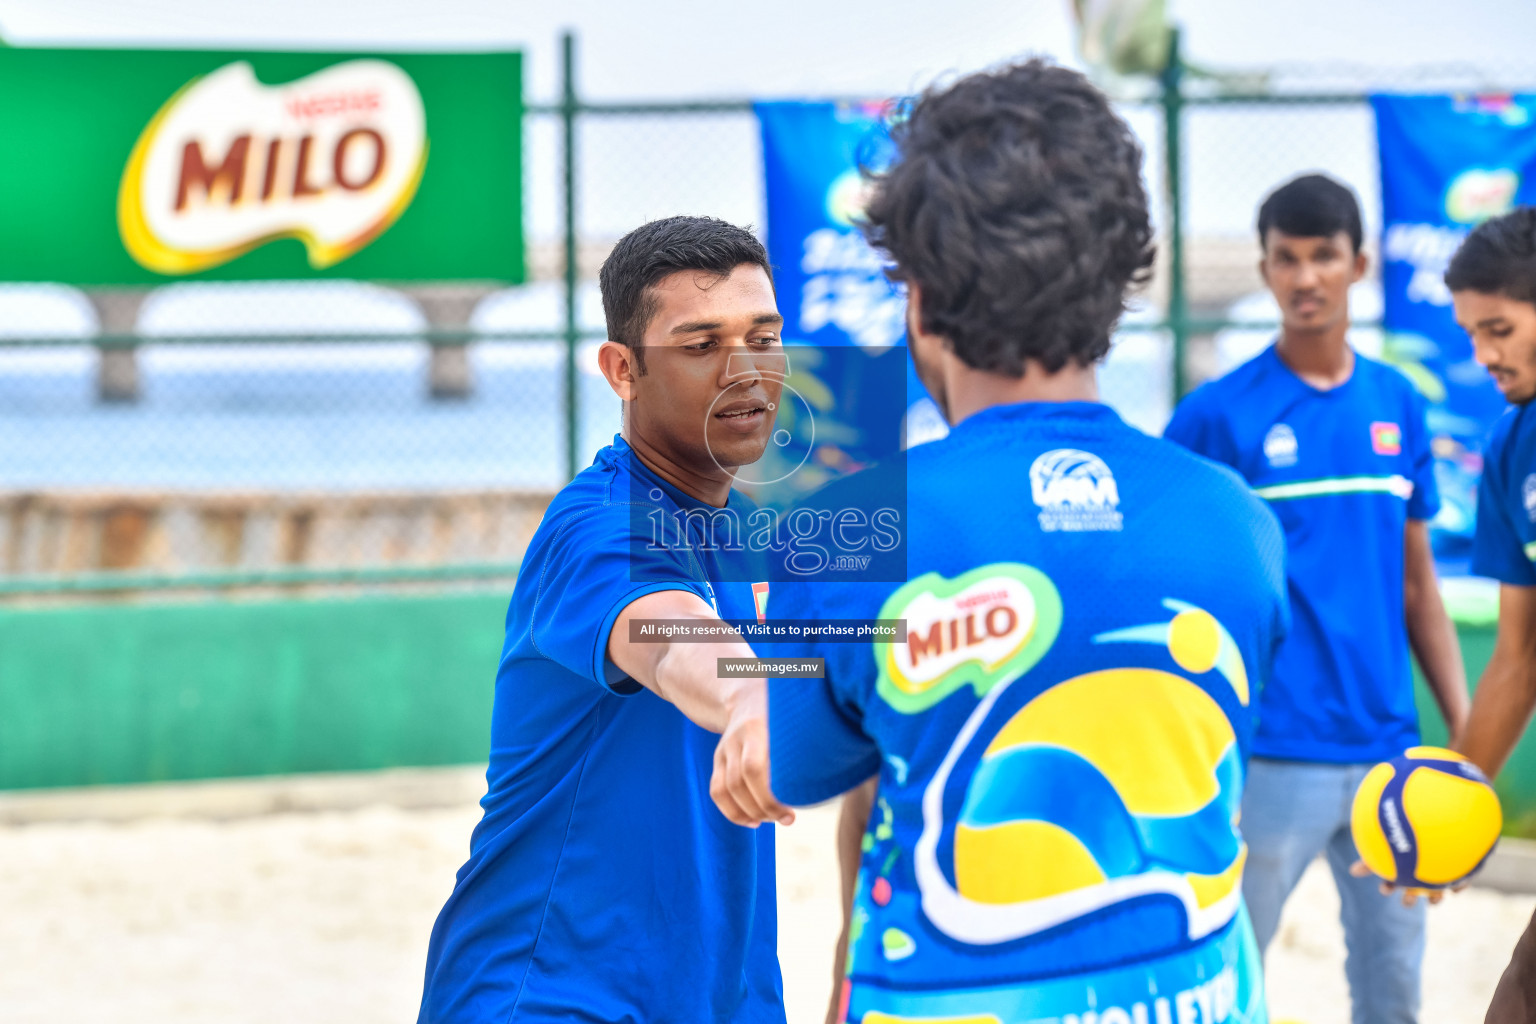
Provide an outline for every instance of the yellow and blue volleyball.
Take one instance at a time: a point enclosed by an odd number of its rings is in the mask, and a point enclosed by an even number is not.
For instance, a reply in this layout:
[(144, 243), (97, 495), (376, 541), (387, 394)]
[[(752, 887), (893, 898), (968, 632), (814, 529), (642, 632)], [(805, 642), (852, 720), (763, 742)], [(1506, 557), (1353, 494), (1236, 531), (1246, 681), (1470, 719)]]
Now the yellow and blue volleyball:
[(1362, 860), (1372, 872), (1394, 885), (1437, 890), (1458, 883), (1476, 872), (1495, 848), (1503, 823), (1500, 801), (1483, 773), (1463, 756), (1446, 749), (1416, 746), (1394, 760), (1376, 765), (1363, 780), (1353, 800), (1351, 822), (1353, 838)]

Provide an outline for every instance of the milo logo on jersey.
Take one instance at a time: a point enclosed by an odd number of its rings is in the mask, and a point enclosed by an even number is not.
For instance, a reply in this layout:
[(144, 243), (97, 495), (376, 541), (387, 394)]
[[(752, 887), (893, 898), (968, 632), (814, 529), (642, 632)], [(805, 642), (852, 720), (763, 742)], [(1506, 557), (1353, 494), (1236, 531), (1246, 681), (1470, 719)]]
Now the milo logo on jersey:
[(902, 585), (885, 603), (879, 617), (906, 620), (907, 643), (876, 643), (875, 654), (880, 672), (877, 685), (879, 694), (890, 706), (910, 715), (926, 709), (968, 684), (983, 697), (999, 679), (1018, 676), (1040, 660), (1056, 639), (1061, 623), (1061, 599), (1050, 579), (1032, 567), (1015, 563), (999, 563), (975, 569), (952, 580), (931, 572)]

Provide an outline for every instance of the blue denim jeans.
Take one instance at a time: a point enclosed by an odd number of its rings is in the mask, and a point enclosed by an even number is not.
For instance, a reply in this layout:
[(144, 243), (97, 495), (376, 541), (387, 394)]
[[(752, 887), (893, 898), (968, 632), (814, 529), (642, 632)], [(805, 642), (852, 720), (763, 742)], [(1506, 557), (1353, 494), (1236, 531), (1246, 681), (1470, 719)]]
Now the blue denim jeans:
[(1350, 832), (1350, 810), (1354, 792), (1372, 765), (1304, 763), (1253, 758), (1249, 764), (1240, 827), (1249, 852), (1242, 889), (1260, 950), (1265, 951), (1276, 933), (1284, 903), (1311, 861), (1320, 853), (1325, 855), (1339, 892), (1347, 952), (1345, 971), (1351, 995), (1353, 1024), (1416, 1024), (1420, 1005), (1421, 970), (1425, 943), (1425, 903), (1406, 909), (1398, 898), (1381, 895), (1376, 877), (1353, 878), (1348, 870), (1358, 857)]

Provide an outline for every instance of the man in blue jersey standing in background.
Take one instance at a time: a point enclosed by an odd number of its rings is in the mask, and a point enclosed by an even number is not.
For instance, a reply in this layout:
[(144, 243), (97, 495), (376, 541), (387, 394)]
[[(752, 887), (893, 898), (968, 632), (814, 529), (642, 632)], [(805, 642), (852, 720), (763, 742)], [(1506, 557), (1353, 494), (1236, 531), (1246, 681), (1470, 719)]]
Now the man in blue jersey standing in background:
[[(1457, 321), (1471, 337), (1474, 358), (1487, 369), (1512, 408), (1497, 422), (1486, 445), (1478, 494), (1472, 573), (1500, 581), (1496, 646), (1475, 691), (1471, 712), (1458, 749), (1493, 779), (1501, 771), (1536, 709), (1536, 415), (1531, 404), (1536, 398), (1536, 208), (1524, 207), (1480, 225), (1470, 233), (1448, 265), (1445, 281), (1452, 294)], [(1522, 1024), (1536, 1018), (1536, 921), (1535, 917), (1518, 944), (1495, 993), (1487, 1017), (1488, 1024)]]
[(771, 789), (792, 805), (822, 801), (878, 777), (854, 898), (837, 1021), (1263, 1022), (1263, 979), (1239, 892), (1245, 854), (1235, 823), (1251, 729), (1251, 707), (1285, 623), (1283, 540), (1273, 516), (1232, 472), (1130, 428), (1097, 399), (1095, 374), (1131, 285), (1144, 279), (1153, 257), (1137, 142), (1100, 93), (1077, 73), (1036, 60), (928, 91), (893, 129), (898, 160), (876, 180), (866, 231), (907, 287), (911, 358), (952, 432), (821, 492), (821, 506), (907, 486), (907, 576), (896, 581), (811, 579), (775, 594), (776, 614), (787, 618), (904, 620), (905, 643), (818, 643), (826, 678), (769, 681)]
[[(719, 678), (717, 659), (754, 655), (738, 638), (705, 643), (636, 642), (641, 619), (685, 620), (708, 625), (756, 617), (750, 570), (712, 540), (716, 529), (733, 529), (746, 500), (732, 488), (733, 469), (756, 462), (768, 443), (785, 372), (778, 313), (766, 250), (748, 231), (710, 218), (678, 217), (646, 224), (623, 238), (602, 267), (601, 286), (609, 336), (599, 353), (600, 368), (624, 404), (624, 431), (552, 503), (528, 548), (511, 601), (494, 702), (488, 787), (468, 858), (432, 932), (419, 1020), (424, 1024), (508, 1024), (553, 1021), (784, 1024), (777, 954), (773, 831), (732, 825), (709, 800), (710, 771), (766, 759), (764, 681)], [(735, 800), (765, 820), (793, 820), (762, 786), (735, 789)]]
[(1273, 680), (1258, 701), (1258, 726), (1242, 810), (1242, 831), (1250, 850), (1243, 889), (1261, 949), (1273, 940), (1285, 901), (1312, 859), (1325, 853), (1339, 890), (1354, 1024), (1411, 1024), (1418, 1019), (1425, 911), (1409, 894), (1401, 903), (1378, 892), (1378, 881), (1350, 873), (1357, 856), (1348, 826), (1352, 796), (1369, 768), (1420, 742), (1408, 649), (1416, 655), (1453, 738), (1459, 737), (1467, 714), (1466, 685), (1457, 640), (1439, 594), (1427, 525), (1439, 507), (1423, 400), (1399, 371), (1358, 355), (1347, 342), (1349, 289), (1366, 271), (1359, 206), (1349, 189), (1322, 175), (1307, 175), (1281, 186), (1259, 209), (1260, 272), (1282, 311), (1278, 341), (1253, 360), (1197, 390), (1180, 404), (1164, 436), (1237, 470), (1275, 511), (1285, 532), (1292, 629), (1277, 655)]

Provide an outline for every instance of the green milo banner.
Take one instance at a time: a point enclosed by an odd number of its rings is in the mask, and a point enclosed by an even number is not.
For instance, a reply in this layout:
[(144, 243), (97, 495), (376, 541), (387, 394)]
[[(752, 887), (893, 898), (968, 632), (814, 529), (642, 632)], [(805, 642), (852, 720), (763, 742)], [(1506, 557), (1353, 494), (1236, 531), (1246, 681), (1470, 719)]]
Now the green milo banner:
[(85, 286), (145, 286), (187, 279), (241, 280), (334, 277), (397, 281), (468, 280), (520, 282), (524, 275), (521, 199), (521, 56), (517, 53), (441, 54), (365, 54), (0, 48), (0, 239), (0, 280), (61, 282)]

